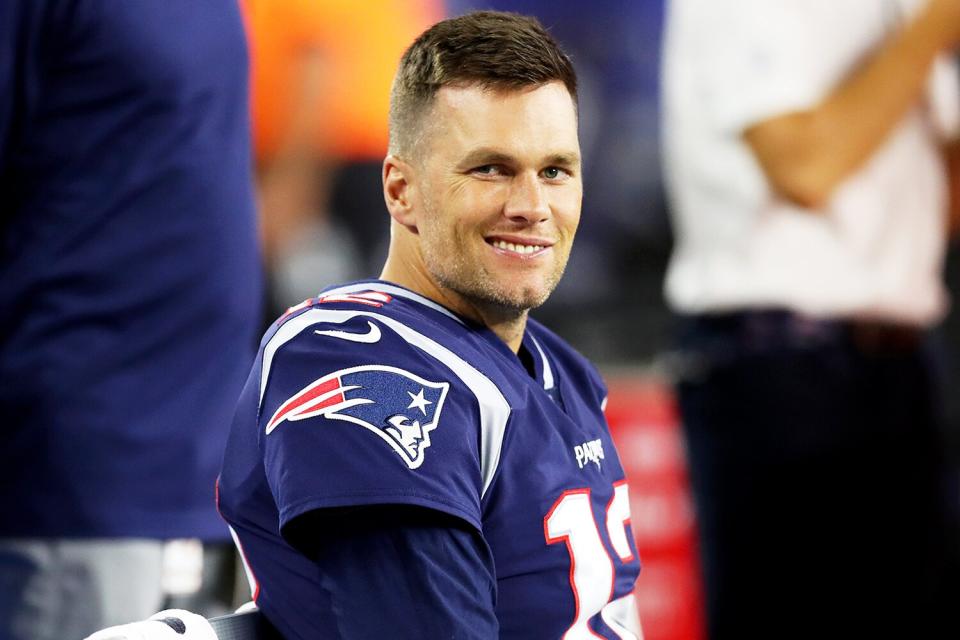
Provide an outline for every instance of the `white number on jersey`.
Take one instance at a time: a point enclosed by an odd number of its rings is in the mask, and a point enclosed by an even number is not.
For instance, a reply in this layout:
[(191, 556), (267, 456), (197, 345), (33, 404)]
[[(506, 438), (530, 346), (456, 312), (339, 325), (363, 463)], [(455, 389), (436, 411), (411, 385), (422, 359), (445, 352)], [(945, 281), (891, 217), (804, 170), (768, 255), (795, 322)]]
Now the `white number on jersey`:
[[(564, 634), (561, 640), (592, 640), (600, 637), (589, 628), (589, 619), (612, 604), (610, 600), (613, 591), (615, 573), (613, 563), (600, 535), (591, 504), (590, 488), (565, 491), (553, 505), (544, 519), (545, 540), (549, 544), (566, 543), (571, 562), (570, 578), (576, 609), (574, 621)], [(627, 536), (626, 526), (629, 522), (629, 506), (628, 487), (624, 481), (614, 484), (614, 495), (606, 509), (605, 524), (609, 538), (616, 554), (624, 562), (632, 561), (633, 555)], [(639, 628), (636, 634), (603, 615), (604, 621), (624, 638), (638, 638)]]

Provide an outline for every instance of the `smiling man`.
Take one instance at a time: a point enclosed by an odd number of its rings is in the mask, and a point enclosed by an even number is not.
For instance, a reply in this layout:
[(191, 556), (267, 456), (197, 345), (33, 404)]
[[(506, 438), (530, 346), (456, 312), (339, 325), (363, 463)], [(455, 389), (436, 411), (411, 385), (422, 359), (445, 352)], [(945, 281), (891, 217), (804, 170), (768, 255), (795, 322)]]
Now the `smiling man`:
[(546, 300), (564, 271), (579, 219), (582, 189), (577, 123), (576, 78), (570, 61), (537, 21), (512, 14), (480, 12), (436, 24), (419, 38), (402, 58), (391, 95), (391, 147), (383, 169), (384, 196), (391, 219), (391, 246), (381, 278), (330, 289), (290, 311), (267, 333), (239, 405), (220, 480), (218, 500), (246, 561), (254, 599), (270, 621), (288, 638), (640, 638), (632, 594), (639, 565), (629, 525), (628, 489), (604, 419), (605, 387), (593, 366), (527, 315)]

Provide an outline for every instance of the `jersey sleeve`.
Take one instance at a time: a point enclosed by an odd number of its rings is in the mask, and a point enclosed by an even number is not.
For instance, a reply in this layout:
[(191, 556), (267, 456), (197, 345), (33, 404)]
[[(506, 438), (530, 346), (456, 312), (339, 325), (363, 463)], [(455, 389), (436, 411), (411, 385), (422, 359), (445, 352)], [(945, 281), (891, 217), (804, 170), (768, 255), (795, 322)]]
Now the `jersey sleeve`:
[(281, 529), (300, 515), (315, 509), (371, 505), (415, 505), (454, 515), (480, 530), (480, 462), (477, 401), (468, 387), (430, 352), (430, 339), (411, 342), (411, 335), (420, 336), (413, 328), (398, 334), (396, 321), (329, 310), (313, 309), (286, 322), (266, 344), (263, 358), (258, 428), (267, 481), (279, 511)]
[(496, 580), (492, 554), (481, 534), (462, 521), (437, 511), (417, 508), (380, 506), (367, 508), (331, 509), (311, 512), (296, 519), (290, 527), (295, 546), (317, 564), (323, 591), (330, 598), (329, 607), (338, 631), (344, 637), (371, 638), (455, 638), (466, 640), (498, 637), (498, 622), (495, 614)]

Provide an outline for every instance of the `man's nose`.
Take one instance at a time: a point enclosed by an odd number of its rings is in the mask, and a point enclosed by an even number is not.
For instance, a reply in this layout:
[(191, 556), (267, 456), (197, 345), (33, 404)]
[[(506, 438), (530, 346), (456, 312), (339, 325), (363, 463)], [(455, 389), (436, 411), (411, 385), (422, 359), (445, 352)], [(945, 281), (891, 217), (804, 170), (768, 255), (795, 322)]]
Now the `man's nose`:
[(544, 221), (550, 216), (550, 209), (546, 192), (546, 187), (535, 172), (523, 172), (517, 174), (511, 182), (510, 190), (504, 209), (504, 215), (512, 220), (525, 221), (532, 223)]

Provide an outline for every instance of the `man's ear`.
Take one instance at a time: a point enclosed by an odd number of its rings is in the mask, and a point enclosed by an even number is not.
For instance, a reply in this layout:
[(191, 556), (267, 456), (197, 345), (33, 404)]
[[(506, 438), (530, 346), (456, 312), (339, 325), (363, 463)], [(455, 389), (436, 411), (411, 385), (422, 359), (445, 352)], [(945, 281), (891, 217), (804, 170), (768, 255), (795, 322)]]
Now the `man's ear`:
[(392, 218), (413, 233), (417, 233), (417, 226), (415, 200), (417, 196), (415, 180), (416, 174), (414, 169), (410, 164), (395, 156), (389, 155), (384, 159), (382, 179), (384, 195), (386, 206)]

